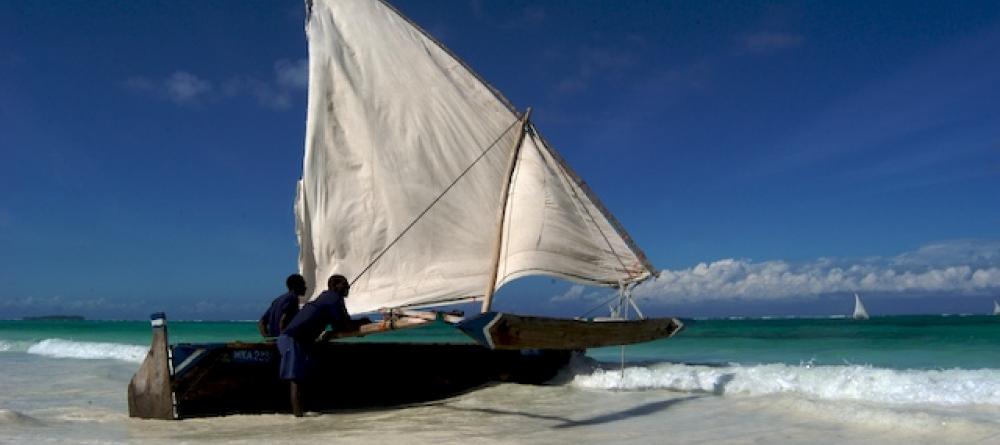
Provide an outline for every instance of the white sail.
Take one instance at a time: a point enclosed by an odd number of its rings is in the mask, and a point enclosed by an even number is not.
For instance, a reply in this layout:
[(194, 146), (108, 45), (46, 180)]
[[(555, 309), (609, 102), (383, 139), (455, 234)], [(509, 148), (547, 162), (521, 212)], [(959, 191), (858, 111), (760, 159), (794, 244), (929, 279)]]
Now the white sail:
[[(350, 312), (367, 312), (381, 308), (453, 302), (482, 296), (490, 278), (502, 189), (509, 160), (519, 137), (518, 115), (507, 101), (441, 45), (383, 2), (374, 0), (314, 0), (307, 24), (310, 82), (304, 165), (295, 206), (300, 252), (300, 269), (316, 294), (325, 287), (326, 278), (335, 272), (357, 280), (347, 301)], [(540, 153), (551, 153), (543, 161), (547, 169), (533, 173), (524, 168), (521, 176), (543, 181), (557, 199), (533, 209), (516, 191), (524, 189), (517, 180), (511, 182), (513, 214), (505, 218), (510, 236), (521, 236), (524, 221), (557, 225), (524, 232), (545, 238), (534, 251), (521, 238), (500, 244), (512, 247), (497, 285), (523, 275), (548, 273), (598, 285), (638, 280), (650, 275), (650, 267), (580, 182), (536, 136), (526, 139)], [(586, 215), (589, 220), (573, 223), (569, 219)], [(609, 241), (597, 243), (597, 237), (607, 237)], [(572, 247), (582, 239), (581, 249)]]
[(651, 272), (640, 252), (599, 206), (598, 201), (591, 199), (586, 187), (545, 142), (534, 127), (529, 127), (520, 150), (508, 197), (498, 275), (498, 286), (524, 275), (551, 275), (587, 284), (600, 285), (614, 285), (642, 280), (649, 276)]
[(855, 300), (855, 304), (853, 313), (852, 318), (856, 320), (866, 320), (870, 318), (858, 294), (856, 293), (854, 294)]
[(1000, 315), (1000, 302), (999, 302), (996, 300), (994, 300), (993, 315)]

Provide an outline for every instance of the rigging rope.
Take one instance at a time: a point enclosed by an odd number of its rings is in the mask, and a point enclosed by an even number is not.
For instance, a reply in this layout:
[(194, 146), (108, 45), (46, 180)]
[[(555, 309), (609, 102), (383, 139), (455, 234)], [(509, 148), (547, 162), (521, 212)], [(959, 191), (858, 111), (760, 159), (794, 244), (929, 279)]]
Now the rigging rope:
[(375, 263), (386, 253), (433, 207), (442, 199), (444, 195), (450, 191), (457, 182), (469, 172), (494, 146), (522, 119), (518, 116), (494, 141), (481, 152), (479, 156), (475, 159), (419, 214), (377, 255), (364, 267), (360, 273), (351, 280), (350, 285), (353, 286), (364, 274), (368, 272)]

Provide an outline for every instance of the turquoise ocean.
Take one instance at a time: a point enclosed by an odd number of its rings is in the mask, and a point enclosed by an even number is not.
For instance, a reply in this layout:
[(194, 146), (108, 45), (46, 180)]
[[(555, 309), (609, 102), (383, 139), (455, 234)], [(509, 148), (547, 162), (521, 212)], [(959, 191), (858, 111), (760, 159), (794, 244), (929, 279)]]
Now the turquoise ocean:
[[(864, 322), (841, 318), (798, 318), (685, 320), (685, 329), (673, 339), (586, 351), (591, 360), (569, 366), (560, 382), (543, 388), (503, 384), (460, 396), (441, 405), (400, 408), (387, 424), (383, 412), (333, 413), (305, 420), (273, 415), (186, 420), (191, 428), (221, 433), (187, 437), (170, 422), (128, 420), (124, 387), (149, 348), (150, 329), (147, 321), (0, 321), (0, 432), (0, 441), (22, 442), (41, 437), (51, 442), (151, 442), (164, 441), (221, 442), (268, 439), (271, 430), (246, 430), (252, 425), (328, 425), (290, 433), (292, 438), (313, 439), (333, 431), (354, 431), (337, 437), (365, 441), (364, 425), (382, 418), (376, 428), (392, 434), (441, 443), (460, 443), (468, 437), (431, 433), (462, 430), (458, 424), (445, 423), (424, 431), (430, 418), (478, 422), (480, 428), (467, 432), (483, 442), (524, 443), (575, 443), (616, 437), (619, 442), (658, 443), (658, 434), (705, 443), (797, 442), (900, 443), (1000, 443), (1000, 316), (878, 316)], [(255, 323), (247, 321), (217, 322), (169, 321), (170, 343), (259, 341)], [(351, 340), (471, 343), (468, 338), (445, 324)], [(431, 436), (411, 435), (413, 427)]]

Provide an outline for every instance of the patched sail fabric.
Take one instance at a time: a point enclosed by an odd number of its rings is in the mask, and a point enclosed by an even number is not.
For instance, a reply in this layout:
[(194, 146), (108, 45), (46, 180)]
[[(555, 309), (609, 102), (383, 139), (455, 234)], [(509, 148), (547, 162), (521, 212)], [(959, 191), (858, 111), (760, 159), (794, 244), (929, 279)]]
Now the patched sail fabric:
[(550, 275), (586, 284), (610, 286), (640, 281), (649, 277), (652, 272), (642, 253), (608, 215), (582, 182), (544, 141), (533, 127), (529, 127), (521, 146), (507, 199), (497, 286), (526, 275)]
[[(301, 271), (316, 296), (331, 274), (341, 274), (354, 281), (347, 304), (353, 314), (382, 308), (440, 304), (481, 297), (492, 276), (503, 184), (522, 128), (517, 113), (504, 98), (443, 47), (389, 6), (378, 0), (316, 0), (311, 3), (307, 25), (310, 76), (304, 166), (295, 206)], [(603, 285), (640, 280), (650, 272), (625, 236), (557, 157), (532, 130), (524, 140), (526, 166), (517, 166), (509, 190), (508, 203), (498, 284), (529, 274), (548, 274)], [(543, 191), (551, 200), (540, 202), (523, 196), (532, 186)]]

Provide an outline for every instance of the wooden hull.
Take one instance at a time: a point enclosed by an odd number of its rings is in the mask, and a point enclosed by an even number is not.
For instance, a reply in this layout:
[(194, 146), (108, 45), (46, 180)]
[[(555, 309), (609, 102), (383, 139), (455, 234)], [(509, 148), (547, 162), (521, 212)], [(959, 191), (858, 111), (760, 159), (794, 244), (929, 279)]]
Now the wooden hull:
[(497, 350), (518, 350), (528, 348), (559, 350), (570, 350), (638, 343), (670, 337), (682, 329), (683, 325), (679, 320), (672, 318), (597, 321), (523, 316), (504, 313), (488, 312), (459, 324), (459, 328), (482, 345)]
[[(574, 353), (570, 351), (493, 351), (478, 345), (385, 343), (317, 343), (311, 355), (312, 378), (301, 386), (306, 410), (317, 411), (400, 405), (431, 401), (451, 396), (495, 382), (541, 384), (551, 379), (567, 364)], [(168, 419), (253, 413), (282, 413), (291, 412), (288, 383), (277, 378), (280, 356), (274, 343), (180, 344), (168, 347), (165, 333), (158, 335), (154, 327), (154, 341), (149, 354), (129, 385), (129, 410), (132, 417)]]

